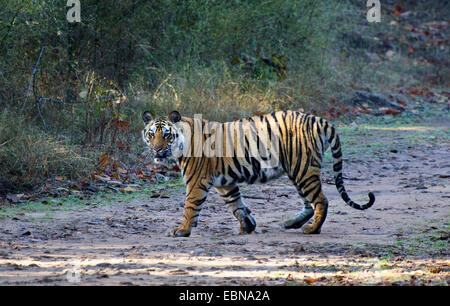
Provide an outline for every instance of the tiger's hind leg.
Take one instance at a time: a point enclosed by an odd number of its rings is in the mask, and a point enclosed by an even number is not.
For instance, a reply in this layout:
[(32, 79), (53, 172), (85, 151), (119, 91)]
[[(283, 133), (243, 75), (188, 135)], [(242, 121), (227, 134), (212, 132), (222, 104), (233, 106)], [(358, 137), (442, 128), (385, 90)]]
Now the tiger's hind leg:
[(296, 215), (291, 219), (283, 223), (284, 228), (289, 229), (296, 229), (301, 228), (304, 224), (310, 220), (310, 219), (314, 214), (314, 210), (310, 202), (305, 198), (304, 201), (304, 208)]
[(312, 203), (312, 204), (314, 208), (314, 217), (313, 221), (311, 225), (304, 225), (302, 229), (305, 234), (319, 234), (321, 230), (321, 228), (325, 220), (327, 215), (328, 205), (328, 201), (324, 194), (323, 194), (322, 190), (320, 190), (316, 198)]
[[(328, 201), (324, 194), (323, 195), (320, 179), (320, 168), (317, 175), (311, 174), (304, 179), (299, 183), (294, 182), (299, 194), (304, 200), (305, 206), (300, 213), (290, 220), (284, 223), (284, 228), (299, 228), (303, 226), (303, 232), (307, 234), (316, 234), (320, 233), (322, 224), (323, 224), (326, 218), (328, 206)], [(303, 225), (310, 220), (312, 216), (315, 216), (311, 225)]]
[(240, 193), (239, 188), (236, 184), (225, 186), (215, 187), (216, 190), (228, 206), (229, 209), (235, 217), (240, 223), (240, 233), (249, 233), (253, 232), (256, 226), (256, 223), (254, 219), (251, 215), (251, 211), (245, 204), (242, 198)]

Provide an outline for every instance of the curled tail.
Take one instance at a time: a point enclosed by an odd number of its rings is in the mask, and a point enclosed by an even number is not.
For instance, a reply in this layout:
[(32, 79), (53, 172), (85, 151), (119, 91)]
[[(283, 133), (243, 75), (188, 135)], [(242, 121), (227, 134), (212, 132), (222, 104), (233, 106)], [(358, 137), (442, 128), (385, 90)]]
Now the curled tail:
[(369, 191), (369, 202), (362, 205), (355, 202), (351, 200), (345, 189), (343, 181), (342, 170), (342, 154), (340, 142), (339, 138), (333, 126), (329, 126), (330, 131), (328, 141), (331, 147), (332, 154), (334, 162), (333, 165), (334, 175), (336, 187), (342, 198), (347, 204), (353, 208), (360, 210), (364, 210), (367, 209), (373, 205), (375, 201), (375, 197), (373, 193)]

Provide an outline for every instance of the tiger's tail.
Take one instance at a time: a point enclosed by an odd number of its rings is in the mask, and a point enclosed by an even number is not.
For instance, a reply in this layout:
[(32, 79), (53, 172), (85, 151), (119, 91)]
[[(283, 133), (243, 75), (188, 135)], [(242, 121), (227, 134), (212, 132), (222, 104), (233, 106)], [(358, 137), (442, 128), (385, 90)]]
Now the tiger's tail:
[(330, 128), (331, 130), (329, 134), (328, 141), (329, 145), (330, 145), (334, 162), (333, 165), (334, 174), (335, 182), (336, 187), (342, 198), (346, 203), (353, 208), (360, 210), (364, 210), (369, 208), (373, 205), (375, 201), (375, 195), (371, 192), (368, 193), (369, 198), (369, 202), (362, 205), (355, 202), (351, 200), (345, 189), (343, 180), (342, 171), (342, 154), (340, 142), (339, 137), (336, 132), (334, 127), (332, 125)]

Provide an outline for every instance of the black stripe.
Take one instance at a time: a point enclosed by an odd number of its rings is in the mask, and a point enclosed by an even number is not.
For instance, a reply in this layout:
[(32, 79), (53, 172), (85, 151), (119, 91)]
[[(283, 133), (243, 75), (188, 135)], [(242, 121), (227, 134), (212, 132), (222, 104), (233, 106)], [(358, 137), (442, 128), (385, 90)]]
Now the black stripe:
[(225, 194), (221, 195), (223, 197), (228, 197), (236, 193), (239, 193), (239, 187), (237, 186), (230, 191)]
[(340, 151), (338, 151), (332, 154), (333, 158), (337, 159), (342, 157), (342, 152)]
[(244, 176), (246, 180), (250, 178), (250, 173), (246, 167), (242, 167)]
[[(197, 212), (201, 211), (203, 209), (201, 208), (197, 208), (190, 206), (186, 207), (187, 210), (191, 210)], [(198, 214), (197, 215), (198, 217)]]
[(228, 174), (233, 180), (237, 181), (238, 179), (238, 177), (234, 171), (233, 173), (233, 169), (232, 171), (231, 166), (228, 166)]
[[(335, 137), (335, 131), (334, 127), (331, 127), (331, 134), (328, 140), (328, 141), (330, 144)], [(328, 123), (327, 124), (328, 126)]]
[(335, 140), (335, 144), (332, 148), (332, 152), (333, 152), (337, 151), (340, 147), (340, 142), (338, 137), (336, 137)]
[(255, 174), (259, 174), (261, 170), (261, 165), (260, 163), (256, 158), (252, 157), (251, 159), (251, 163)]
[(342, 171), (342, 161), (339, 162), (333, 165), (333, 168), (334, 172), (338, 172)]
[(205, 201), (207, 197), (206, 196), (200, 199), (192, 200), (189, 201), (193, 204), (197, 206), (199, 206)]

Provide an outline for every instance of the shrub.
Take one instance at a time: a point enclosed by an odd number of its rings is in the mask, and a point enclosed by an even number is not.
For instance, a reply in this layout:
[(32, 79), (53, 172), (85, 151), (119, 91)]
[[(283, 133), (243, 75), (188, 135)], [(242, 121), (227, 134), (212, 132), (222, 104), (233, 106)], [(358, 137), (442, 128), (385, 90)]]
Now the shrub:
[(19, 191), (25, 189), (30, 189), (43, 183), (47, 177), (64, 176), (68, 179), (74, 179), (87, 176), (94, 164), (78, 146), (69, 145), (65, 139), (58, 139), (42, 131), (31, 122), (20, 120), (9, 111), (4, 110), (0, 115), (0, 192), (11, 191)]

